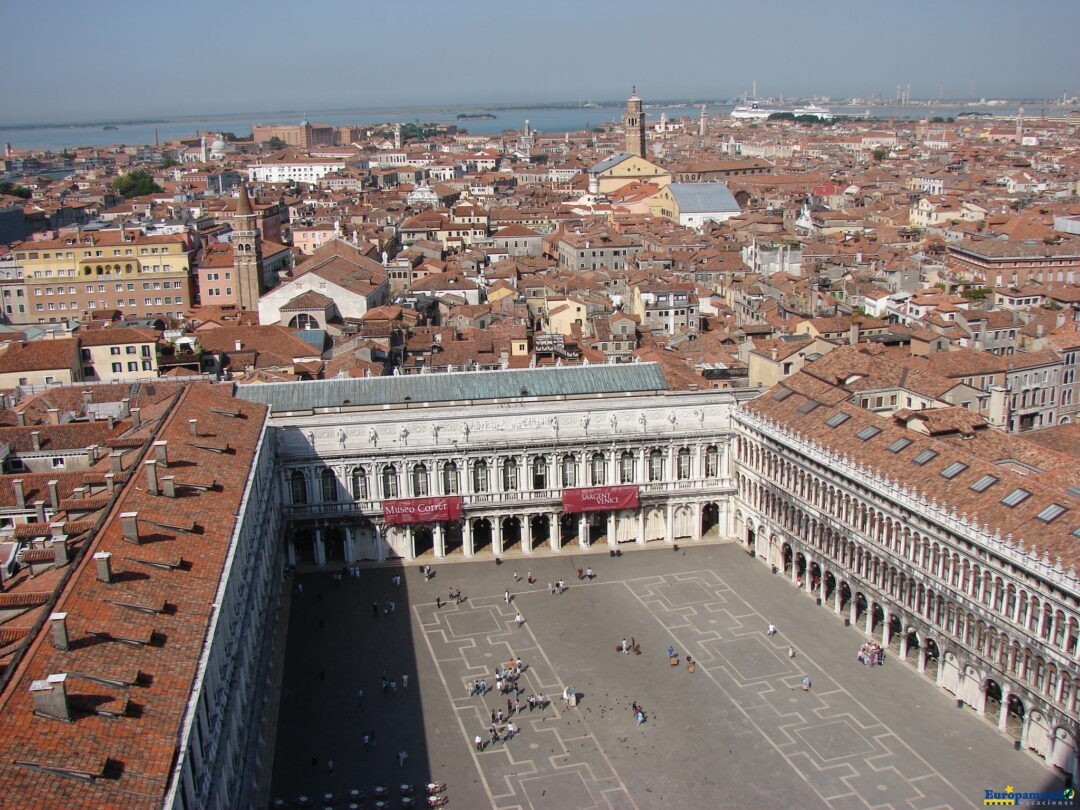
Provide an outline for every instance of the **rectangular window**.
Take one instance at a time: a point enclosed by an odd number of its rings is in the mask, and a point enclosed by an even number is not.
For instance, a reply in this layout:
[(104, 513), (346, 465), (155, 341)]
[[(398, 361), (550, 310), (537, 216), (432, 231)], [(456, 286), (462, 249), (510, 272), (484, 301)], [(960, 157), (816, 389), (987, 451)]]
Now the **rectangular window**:
[(138, 371), (138, 361), (131, 361), (127, 363), (128, 371)]
[(799, 407), (798, 412), (802, 414), (809, 414), (821, 404), (814, 400), (810, 400)]
[(60, 457), (54, 457), (51, 459), (52, 469), (62, 469), (66, 467), (66, 463), (64, 458)]
[(841, 412), (842, 413), (837, 413), (830, 417), (825, 423), (829, 428), (835, 428), (847, 421), (850, 417), (849, 415)]
[(773, 396), (772, 398), (774, 401), (781, 402), (794, 393), (791, 389), (781, 387)]
[(912, 440), (905, 438), (899, 438), (886, 448), (889, 453), (897, 453), (909, 446), (912, 442)]
[(1053, 503), (1045, 508), (1036, 515), (1037, 519), (1046, 523), (1050, 523), (1066, 511), (1068, 510), (1059, 504)]
[(1031, 493), (1023, 489), (1019, 488), (1014, 490), (1002, 499), (1000, 503), (1011, 508), (1017, 506), (1029, 497)]
[(941, 471), (940, 475), (945, 478), (951, 480), (968, 468), (968, 465), (960, 462), (954, 462)]
[(992, 475), (987, 474), (982, 476), (972, 484), (970, 487), (973, 491), (981, 493), (1000, 480)]
[(112, 373), (122, 373), (122, 363), (118, 362), (111, 363)]
[(874, 437), (882, 432), (881, 429), (875, 426), (868, 426), (857, 433), (856, 437), (864, 441)]
[(924, 465), (938, 456), (936, 451), (927, 449), (921, 452), (911, 461), (920, 466)]

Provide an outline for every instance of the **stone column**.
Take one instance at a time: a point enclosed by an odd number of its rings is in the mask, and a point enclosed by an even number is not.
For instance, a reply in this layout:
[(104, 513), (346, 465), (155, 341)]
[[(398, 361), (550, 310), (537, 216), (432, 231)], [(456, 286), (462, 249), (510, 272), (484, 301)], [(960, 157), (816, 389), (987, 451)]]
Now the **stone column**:
[(607, 543), (609, 547), (613, 548), (617, 546), (616, 525), (617, 523), (615, 511), (608, 512), (607, 523)]
[(343, 529), (345, 536), (344, 546), (345, 554), (346, 563), (357, 562), (360, 556), (356, 548), (352, 527), (344, 526)]
[(492, 534), (492, 541), (493, 553), (497, 556), (502, 555), (503, 549), (502, 518), (497, 516), (491, 518)]
[(416, 560), (416, 545), (414, 527), (410, 526), (406, 526), (404, 534), (407, 545), (405, 552), (405, 560)]
[[(691, 538), (695, 541), (700, 541), (702, 538), (702, 515), (703, 509), (700, 501), (695, 501), (692, 506), (694, 525), (692, 529)], [(719, 524), (717, 528), (719, 532)]]
[(811, 572), (812, 559), (808, 556), (806, 558), (806, 568), (804, 574), (803, 588), (807, 594), (812, 596), (812, 584), (813, 578)]
[(1010, 684), (1002, 684), (1002, 690), (1001, 703), (999, 712), (998, 723), (998, 731), (1004, 734), (1007, 730), (1009, 699), (1012, 693)]
[(834, 600), (834, 611), (836, 615), (840, 615), (842, 611), (841, 591), (842, 581), (838, 579), (834, 579), (834, 590), (833, 594)]
[(322, 538), (322, 532), (320, 528), (316, 528), (314, 531), (314, 545), (315, 563), (321, 566), (326, 564), (326, 556), (325, 545)]
[(884, 648), (888, 647), (890, 636), (892, 614), (886, 612), (884, 616), (882, 631), (882, 637), (881, 646)]
[(548, 514), (549, 534), (549, 547), (551, 551), (556, 552), (561, 550), (561, 527), (559, 514), (557, 512)]
[(874, 602), (868, 598), (867, 603), (867, 607), (865, 625), (865, 629), (866, 635), (871, 636), (873, 631), (873, 626)]
[(920, 673), (924, 673), (926, 668), (927, 654), (926, 645), (925, 647), (925, 640), (923, 644), (919, 649), (917, 665), (917, 671)]
[(849, 601), (849, 622), (851, 625), (855, 625), (857, 621), (857, 601), (853, 593)]
[(589, 525), (586, 513), (580, 513), (578, 521), (578, 539), (579, 547), (585, 549), (589, 548)]
[(387, 530), (385, 524), (376, 523), (374, 526), (374, 532), (375, 554), (377, 562), (384, 562), (386, 559), (386, 543), (384, 540), (384, 534)]
[(533, 553), (532, 542), (532, 514), (527, 514), (520, 517), (521, 525), (521, 542), (523, 551), (529, 553)]
[(666, 517), (665, 542), (671, 545), (674, 541), (674, 505), (669, 501), (666, 505), (665, 513)]
[(445, 535), (445, 525), (441, 522), (437, 522), (433, 528), (433, 550), (435, 558), (443, 558), (446, 556)]
[(638, 536), (636, 542), (637, 544), (642, 546), (646, 544), (645, 529), (645, 507), (639, 503), (637, 516), (638, 522)]
[(472, 519), (467, 518), (463, 519), (462, 534), (463, 556), (470, 557), (474, 556), (475, 551), (474, 544)]
[(286, 545), (286, 552), (288, 565), (295, 567), (296, 563), (296, 552), (294, 542), (290, 539)]
[(908, 644), (908, 634), (902, 630), (901, 633), (899, 655), (899, 660), (907, 660)]

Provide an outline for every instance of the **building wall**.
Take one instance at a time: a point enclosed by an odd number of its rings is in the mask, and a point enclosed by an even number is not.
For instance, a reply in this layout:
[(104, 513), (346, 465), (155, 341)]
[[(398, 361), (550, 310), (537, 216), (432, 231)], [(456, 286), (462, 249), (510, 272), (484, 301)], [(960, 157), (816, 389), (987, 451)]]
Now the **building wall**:
[(88, 380), (113, 381), (157, 378), (158, 374), (156, 347), (153, 342), (133, 344), (106, 345), (83, 347), (83, 379)]
[[(901, 487), (853, 459), (828, 451), (789, 428), (743, 409), (734, 415), (734, 473), (737, 489), (735, 519), (740, 540), (764, 563), (788, 578), (821, 606), (878, 638), (891, 656), (911, 662), (919, 673), (933, 672), (934, 682), (1049, 762), (1076, 774), (1077, 698), (1080, 682), (1076, 675), (1078, 622), (1075, 577), (1012, 546), (995, 533)], [(1021, 701), (1021, 717), (1007, 710), (1011, 698)], [(988, 699), (998, 694), (1005, 711)]]

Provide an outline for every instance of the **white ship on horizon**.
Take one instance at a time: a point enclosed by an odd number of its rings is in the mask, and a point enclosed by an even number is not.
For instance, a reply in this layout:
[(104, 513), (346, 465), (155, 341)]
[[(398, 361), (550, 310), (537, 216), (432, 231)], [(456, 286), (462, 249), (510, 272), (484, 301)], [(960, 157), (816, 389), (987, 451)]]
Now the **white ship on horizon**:
[(730, 114), (730, 118), (744, 120), (764, 120), (777, 111), (772, 109), (761, 107), (757, 101), (753, 101), (748, 104), (745, 103), (734, 108)]
[(808, 106), (796, 107), (793, 112), (796, 117), (803, 116), (812, 116), (822, 120), (832, 120), (834, 116), (828, 108), (811, 102)]

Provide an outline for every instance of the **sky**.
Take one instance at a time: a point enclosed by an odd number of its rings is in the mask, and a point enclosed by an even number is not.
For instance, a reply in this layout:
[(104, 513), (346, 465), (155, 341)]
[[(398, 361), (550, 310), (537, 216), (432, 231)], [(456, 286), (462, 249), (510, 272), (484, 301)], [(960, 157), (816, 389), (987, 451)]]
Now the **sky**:
[(893, 96), (897, 84), (910, 85), (912, 98), (1014, 98), (1041, 98), (1080, 94), (1080, 2), (1072, 0), (909, 0), (902, 2), (831, 0), (652, 0), (383, 0), (188, 0), (182, 3), (151, 0), (4, 0), (5, 70), (0, 71), (0, 125), (209, 114), (439, 105), (521, 104), (625, 99), (632, 84), (644, 99), (726, 100), (750, 91), (755, 80), (759, 96)]

